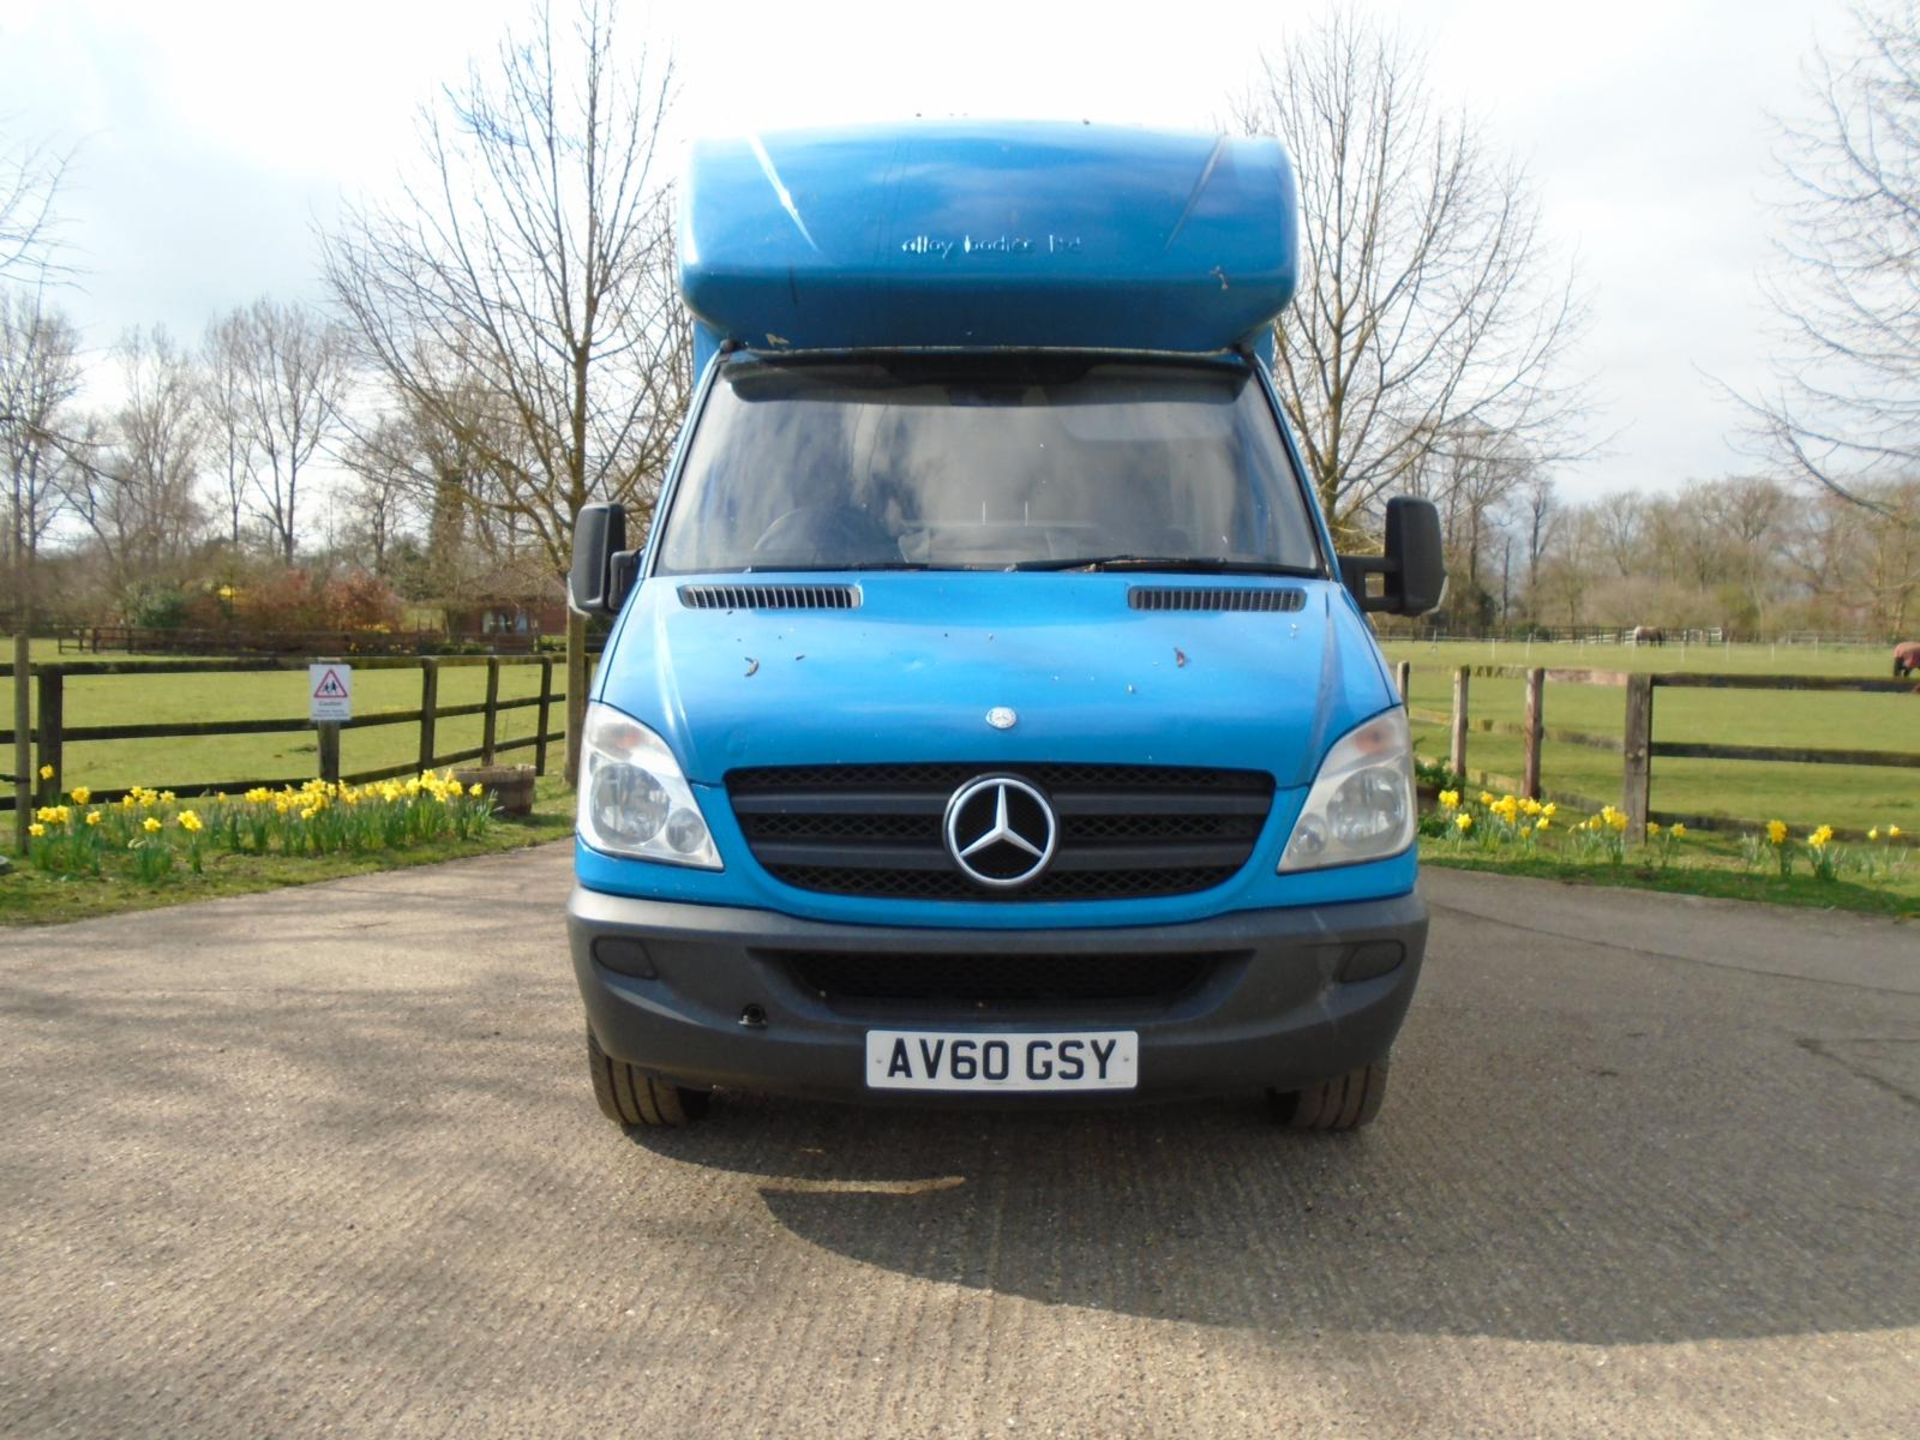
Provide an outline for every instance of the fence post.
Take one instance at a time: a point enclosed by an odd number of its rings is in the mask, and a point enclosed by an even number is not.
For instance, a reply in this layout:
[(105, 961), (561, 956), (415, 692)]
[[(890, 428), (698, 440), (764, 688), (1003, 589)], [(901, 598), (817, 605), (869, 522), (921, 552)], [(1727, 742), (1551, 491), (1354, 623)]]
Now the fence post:
[(1469, 683), (1469, 667), (1461, 666), (1456, 668), (1454, 676), (1450, 755), (1449, 764), (1452, 771), (1464, 777), (1466, 769)]
[(1623, 803), (1628, 828), (1627, 839), (1636, 842), (1644, 840), (1650, 807), (1651, 747), (1653, 716), (1653, 676), (1639, 672), (1628, 677), (1624, 730)]
[(438, 662), (434, 657), (422, 657), (421, 721), (418, 768), (423, 772), (432, 768), (435, 751), (435, 733), (437, 714)]
[(1397, 663), (1395, 672), (1396, 678), (1396, 686), (1403, 706), (1407, 703), (1410, 689), (1410, 662), (1402, 661)]
[(336, 721), (317, 721), (317, 740), (319, 775), (321, 779), (333, 784), (339, 784), (341, 768), (341, 724)]
[(13, 642), (13, 716), (14, 738), (13, 764), (16, 773), (13, 782), (15, 812), (14, 817), (16, 850), (24, 856), (28, 846), (33, 786), (31, 755), (31, 655), (27, 626), (17, 626)]
[(39, 780), (40, 805), (56, 804), (64, 782), (62, 750), (63, 704), (63, 672), (58, 665), (40, 667), (38, 671), (38, 695), (36, 725), (37, 752), (36, 765), (40, 771), (52, 767), (52, 777)]
[(564, 772), (569, 788), (577, 784), (581, 742), (590, 672), (586, 646), (586, 616), (569, 608), (567, 634), (565, 707), (566, 727), (564, 750)]
[(544, 776), (547, 770), (548, 740), (552, 694), (553, 660), (549, 657), (543, 657), (541, 661), (541, 677), (538, 708), (535, 753), (536, 776)]
[(488, 657), (481, 762), (488, 767), (494, 764), (497, 735), (497, 710), (501, 662), (497, 656)]
[(1523, 790), (1525, 798), (1539, 800), (1541, 792), (1541, 752), (1544, 724), (1544, 668), (1532, 668), (1527, 672), (1525, 695), (1524, 728)]

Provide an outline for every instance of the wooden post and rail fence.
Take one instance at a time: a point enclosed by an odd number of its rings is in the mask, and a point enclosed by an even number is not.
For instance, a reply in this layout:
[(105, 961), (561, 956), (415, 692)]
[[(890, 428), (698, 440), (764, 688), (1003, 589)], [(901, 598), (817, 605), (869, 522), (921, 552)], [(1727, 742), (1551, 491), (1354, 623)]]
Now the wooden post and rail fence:
[[(1553, 800), (1584, 811), (1597, 811), (1606, 801), (1588, 796), (1543, 790), (1541, 776), (1542, 747), (1548, 740), (1622, 755), (1621, 811), (1626, 815), (1629, 835), (1642, 836), (1649, 821), (1667, 825), (1678, 821), (1696, 829), (1759, 828), (1764, 820), (1653, 810), (1650, 800), (1655, 759), (1707, 759), (1782, 764), (1870, 766), (1920, 770), (1920, 753), (1852, 749), (1757, 746), (1654, 739), (1654, 695), (1658, 689), (1732, 689), (1772, 691), (1909, 694), (1914, 688), (1911, 681), (1819, 676), (1715, 674), (1686, 672), (1653, 673), (1491, 665), (1467, 665), (1452, 667), (1452, 709), (1447, 713), (1407, 704), (1410, 719), (1449, 727), (1449, 770), (1467, 776), (1468, 740), (1471, 732), (1517, 735), (1522, 739), (1522, 774), (1516, 777), (1488, 774), (1479, 777), (1525, 798)], [(1546, 725), (1548, 683), (1611, 687), (1624, 691), (1623, 733), (1617, 737)], [(1524, 681), (1524, 717), (1519, 723), (1471, 718), (1469, 702), (1473, 678)], [(1396, 667), (1396, 681), (1403, 701), (1410, 695), (1411, 663), (1402, 661)], [(1861, 838), (1843, 830), (1842, 838)]]
[[(491, 656), (461, 657), (352, 656), (338, 661), (275, 657), (145, 662), (91, 661), (31, 665), (37, 710), (29, 734), (33, 755), (30, 774), (6, 776), (0, 809), (56, 803), (66, 785), (64, 750), (69, 743), (217, 737), (317, 731), (318, 771), (321, 778), (357, 784), (475, 761), (491, 765), (499, 755), (531, 748), (536, 774), (547, 773), (550, 743), (564, 740), (564, 726), (556, 726), (556, 707), (565, 705), (566, 692), (554, 685), (559, 656)], [(355, 714), (349, 721), (316, 725), (306, 717), (193, 721), (171, 723), (71, 724), (69, 680), (86, 677), (306, 671), (309, 663), (346, 663), (358, 671), (419, 670), (421, 678), (419, 707)], [(405, 763), (341, 774), (340, 732), (396, 725), (418, 726), (416, 758)], [(439, 681), (442, 670), (482, 667), (486, 670), (484, 700), (456, 705), (439, 704)], [(290, 777), (217, 776), (169, 781), (165, 787), (186, 795), (284, 785)], [(474, 715), (483, 718), (480, 746), (443, 752), (438, 745), (439, 721)], [(502, 667), (538, 667), (538, 693), (504, 700), (499, 697)], [(499, 740), (499, 714), (520, 709), (537, 711), (532, 735), (506, 741)], [(94, 787), (95, 799), (113, 802), (129, 792), (124, 789)], [(12, 728), (0, 732), (0, 747), (12, 748), (17, 736)], [(12, 678), (13, 665), (0, 665), (0, 678)], [(42, 780), (39, 771), (51, 767), (53, 778)]]

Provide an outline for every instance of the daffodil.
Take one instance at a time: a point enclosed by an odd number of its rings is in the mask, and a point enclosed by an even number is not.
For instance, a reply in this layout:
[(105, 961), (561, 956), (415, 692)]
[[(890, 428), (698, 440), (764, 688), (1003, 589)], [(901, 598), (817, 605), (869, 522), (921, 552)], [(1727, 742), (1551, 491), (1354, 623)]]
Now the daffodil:
[(1870, 842), (1878, 842), (1881, 838), (1881, 832), (1877, 826), (1869, 829), (1867, 837)]
[(1557, 814), (1557, 803), (1553, 802), (1548, 802), (1541, 808), (1541, 813), (1548, 818), (1554, 818)]
[(203, 829), (203, 822), (194, 810), (182, 810), (176, 818), (181, 829), (190, 834), (197, 833)]
[(1788, 835), (1788, 827), (1785, 822), (1777, 819), (1769, 821), (1766, 828), (1769, 842), (1777, 847), (1783, 845)]
[(1652, 821), (1647, 821), (1645, 827), (1648, 837), (1656, 837), (1661, 834), (1662, 828), (1660, 824)]
[(1890, 825), (1887, 830), (1887, 835), (1889, 839), (1897, 839), (1901, 838), (1903, 832), (1898, 825)]
[(97, 826), (103, 822), (104, 817), (99, 810), (90, 810), (85, 817), (85, 823), (89, 826)]
[(162, 828), (162, 821), (153, 816), (147, 816), (142, 821), (142, 829), (149, 834), (159, 832)]
[(71, 800), (75, 803), (84, 806), (90, 802), (92, 792), (88, 786), (75, 786), (70, 793)]
[(56, 773), (54, 767), (50, 764), (43, 764), (38, 771), (39, 778), (44, 781), (49, 781), (53, 779)]
[(1472, 814), (1462, 813), (1455, 818), (1455, 824), (1459, 832), (1463, 835), (1467, 833), (1473, 828), (1474, 821)]
[(1538, 831), (1547, 831), (1550, 827), (1550, 818), (1542, 814), (1535, 822), (1535, 829)]
[(1450, 810), (1458, 808), (1461, 798), (1459, 792), (1454, 790), (1441, 790), (1438, 795), (1438, 802), (1444, 808)]
[(30, 837), (36, 839), (43, 838), (46, 833), (46, 828), (44, 824), (37, 822), (28, 824), (28, 832)]
[(476, 782), (469, 787), (468, 794), (470, 798), (480, 798), (484, 793), (484, 788), (480, 783)]
[(1672, 838), (1677, 839), (1684, 839), (1688, 833), (1687, 826), (1681, 822), (1676, 822), (1670, 828), (1669, 833)]
[(1816, 850), (1822, 850), (1832, 840), (1834, 833), (1831, 826), (1822, 824), (1809, 835), (1807, 843)]

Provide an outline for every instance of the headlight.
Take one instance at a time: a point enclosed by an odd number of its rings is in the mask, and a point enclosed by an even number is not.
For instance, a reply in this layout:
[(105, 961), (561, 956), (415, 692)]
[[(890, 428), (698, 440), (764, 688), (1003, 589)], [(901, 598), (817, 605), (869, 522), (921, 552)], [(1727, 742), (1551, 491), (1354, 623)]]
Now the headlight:
[(668, 746), (650, 729), (610, 706), (592, 702), (586, 712), (577, 817), (577, 833), (592, 848), (611, 854), (717, 870), (723, 867), (698, 804)]
[(1282, 873), (1343, 865), (1398, 855), (1413, 843), (1417, 824), (1409, 727), (1404, 710), (1397, 708), (1370, 719), (1341, 738), (1326, 755), (1277, 869)]

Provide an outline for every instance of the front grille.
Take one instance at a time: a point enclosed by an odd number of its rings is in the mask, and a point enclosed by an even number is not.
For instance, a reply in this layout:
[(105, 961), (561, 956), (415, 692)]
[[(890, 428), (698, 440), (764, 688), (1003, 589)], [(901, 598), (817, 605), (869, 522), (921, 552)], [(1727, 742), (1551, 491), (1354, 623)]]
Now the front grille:
[[(774, 877), (804, 890), (879, 898), (1019, 902), (1142, 898), (1193, 893), (1227, 882), (1247, 863), (1270, 809), (1275, 782), (1265, 772), (1178, 767), (1067, 764), (1004, 765), (957, 762), (764, 768), (731, 772), (726, 781), (736, 817), (755, 857)], [(947, 803), (959, 786), (984, 775), (1010, 775), (1025, 780), (1047, 795), (1058, 820), (1058, 844), (1049, 866), (1037, 879), (1016, 889), (989, 889), (976, 884), (954, 863), (945, 846), (943, 824)]]
[(1222, 957), (1179, 953), (1113, 955), (976, 953), (944, 955), (890, 953), (886, 954), (803, 953), (781, 955), (798, 984), (832, 1002), (910, 1002), (980, 1006), (1061, 1004), (1099, 1002), (1170, 1002), (1202, 983)]

